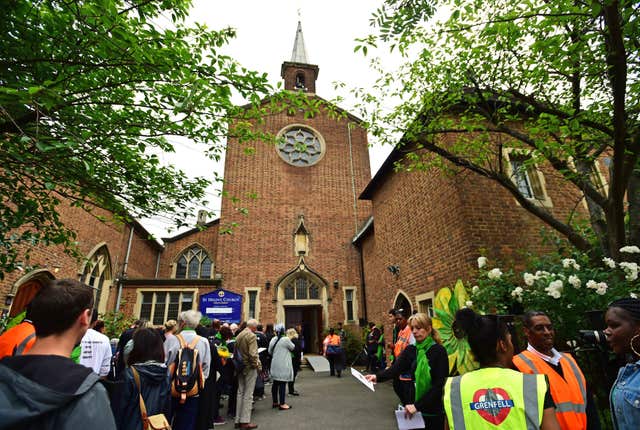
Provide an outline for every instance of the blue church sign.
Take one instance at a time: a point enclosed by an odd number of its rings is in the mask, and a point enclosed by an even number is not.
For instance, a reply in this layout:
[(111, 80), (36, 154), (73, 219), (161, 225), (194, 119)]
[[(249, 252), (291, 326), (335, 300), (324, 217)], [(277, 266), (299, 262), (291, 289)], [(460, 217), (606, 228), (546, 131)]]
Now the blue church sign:
[(211, 319), (217, 319), (223, 322), (232, 323), (238, 323), (241, 321), (242, 309), (242, 295), (221, 289), (208, 293), (200, 296), (199, 308), (201, 313)]

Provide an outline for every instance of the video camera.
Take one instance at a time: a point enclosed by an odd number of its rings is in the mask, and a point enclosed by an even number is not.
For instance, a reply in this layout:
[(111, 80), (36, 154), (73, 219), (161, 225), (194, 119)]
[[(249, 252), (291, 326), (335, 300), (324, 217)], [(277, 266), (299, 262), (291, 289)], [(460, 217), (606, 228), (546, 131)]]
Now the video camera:
[(606, 348), (608, 346), (606, 337), (605, 333), (601, 330), (579, 330), (579, 335), (581, 340), (583, 344), (593, 346)]

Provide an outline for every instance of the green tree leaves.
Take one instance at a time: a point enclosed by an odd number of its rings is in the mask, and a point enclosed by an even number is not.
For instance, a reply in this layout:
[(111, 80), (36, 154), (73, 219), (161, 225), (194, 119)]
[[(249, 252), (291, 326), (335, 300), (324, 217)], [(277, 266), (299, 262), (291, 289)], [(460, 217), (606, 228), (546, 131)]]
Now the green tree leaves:
[[(639, 89), (640, 64), (637, 60), (640, 33), (635, 5), (630, 3), (580, 3), (564, 1), (460, 0), (436, 2), (436, 19), (430, 5), (390, 0), (372, 18), (379, 32), (360, 41), (371, 46), (385, 41), (399, 46), (408, 59), (399, 71), (382, 71), (370, 97), (363, 97), (363, 115), (370, 120), (371, 131), (380, 139), (396, 145), (398, 133), (402, 135), (400, 150), (422, 154), (411, 159), (410, 168), (441, 168), (445, 166), (469, 169), (498, 183), (513, 195), (520, 205), (565, 236), (577, 248), (594, 255), (602, 252), (615, 256), (622, 245), (640, 240), (640, 232), (623, 221), (627, 210), (631, 219), (640, 219), (638, 185), (640, 178), (634, 169), (640, 154)], [(526, 198), (513, 185), (503, 152), (510, 148), (530, 154), (529, 162), (550, 168), (573, 194), (576, 204), (586, 196), (592, 224), (601, 243), (594, 247), (572, 217), (566, 218)], [(598, 186), (592, 173), (594, 162), (603, 156), (608, 158), (608, 190)], [(401, 100), (391, 112), (388, 108), (389, 99)], [(625, 207), (625, 194), (630, 200)]]
[[(183, 136), (209, 148), (209, 157), (218, 158), (233, 117), (249, 118), (260, 113), (259, 101), (273, 90), (263, 74), (247, 70), (231, 58), (216, 52), (235, 35), (232, 29), (213, 31), (201, 25), (187, 26), (184, 21), (190, 6), (189, 0), (169, 0), (132, 3), (122, 0), (59, 1), (8, 0), (1, 10), (0, 24), (0, 192), (4, 201), (0, 212), (0, 274), (13, 269), (18, 261), (17, 247), (45, 243), (60, 243), (71, 251), (74, 247), (73, 225), (63, 226), (57, 209), (63, 200), (90, 211), (100, 207), (113, 212), (116, 218), (141, 217), (156, 213), (169, 213), (179, 225), (191, 212), (191, 205), (202, 201), (208, 181), (203, 178), (189, 179), (185, 173), (159, 163), (157, 153), (174, 151), (170, 136)], [(235, 93), (251, 99), (251, 106), (235, 106), (231, 100)], [(252, 130), (243, 130), (243, 139), (250, 139), (254, 134)]]

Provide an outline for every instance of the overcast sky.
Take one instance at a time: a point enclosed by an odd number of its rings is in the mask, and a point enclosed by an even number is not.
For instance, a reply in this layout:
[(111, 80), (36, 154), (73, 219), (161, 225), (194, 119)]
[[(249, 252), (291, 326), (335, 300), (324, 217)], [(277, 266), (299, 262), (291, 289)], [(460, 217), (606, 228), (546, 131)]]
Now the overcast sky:
[[(339, 105), (350, 112), (355, 103), (349, 92), (348, 88), (369, 86), (376, 79), (369, 68), (370, 58), (354, 52), (356, 38), (365, 36), (370, 33), (369, 20), (373, 11), (381, 4), (382, 0), (326, 0), (320, 1), (298, 0), (235, 0), (231, 2), (222, 2), (210, 0), (196, 0), (190, 17), (195, 21), (206, 24), (210, 29), (235, 28), (238, 36), (223, 50), (249, 69), (268, 73), (270, 80), (274, 85), (281, 80), (280, 69), (282, 61), (290, 61), (298, 20), (302, 22), (303, 33), (309, 62), (318, 65), (320, 70), (316, 86), (316, 93), (327, 100), (341, 95), (346, 100)], [(212, 172), (223, 173), (224, 161), (217, 163), (204, 157), (195, 145), (187, 141), (181, 141), (176, 144), (176, 154), (160, 156), (164, 162), (171, 163), (188, 172), (190, 176), (205, 176), (212, 179)], [(172, 224), (167, 218), (156, 217), (140, 221), (157, 237), (173, 236), (176, 232), (167, 232)], [(389, 146), (382, 147), (376, 145), (370, 149), (371, 169), (373, 175), (391, 150)], [(207, 191), (211, 204), (206, 209), (215, 211), (219, 217), (220, 202), (216, 190), (221, 186), (217, 183)], [(333, 84), (337, 81), (345, 83), (346, 87), (336, 91)], [(386, 52), (384, 58), (391, 63), (395, 61)], [(194, 208), (194, 213), (200, 208)]]

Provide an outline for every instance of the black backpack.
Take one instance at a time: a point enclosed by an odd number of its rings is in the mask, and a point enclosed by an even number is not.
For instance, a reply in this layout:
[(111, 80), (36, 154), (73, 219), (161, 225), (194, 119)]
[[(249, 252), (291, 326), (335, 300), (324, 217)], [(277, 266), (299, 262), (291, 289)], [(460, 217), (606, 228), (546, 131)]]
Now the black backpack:
[(180, 347), (175, 360), (171, 365), (170, 370), (170, 374), (172, 378), (171, 389), (171, 395), (180, 399), (180, 403), (184, 403), (187, 397), (191, 397), (197, 395), (204, 386), (202, 367), (198, 351), (195, 347), (200, 339), (200, 336), (196, 336), (190, 344), (186, 344), (186, 340), (179, 334), (175, 336), (180, 341)]
[(241, 353), (239, 348), (238, 347), (237, 343), (235, 343), (234, 346), (234, 350), (232, 358), (232, 362), (235, 368), (236, 372), (236, 373), (240, 373), (245, 368), (245, 364)]

